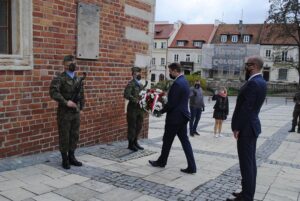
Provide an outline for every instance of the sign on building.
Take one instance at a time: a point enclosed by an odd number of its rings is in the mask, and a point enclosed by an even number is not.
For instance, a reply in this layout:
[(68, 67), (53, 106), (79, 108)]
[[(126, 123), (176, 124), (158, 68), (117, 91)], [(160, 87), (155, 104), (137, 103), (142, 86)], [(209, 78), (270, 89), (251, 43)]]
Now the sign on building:
[(77, 30), (77, 58), (86, 59), (98, 59), (99, 55), (99, 34), (100, 26), (99, 28), (100, 16), (100, 10), (99, 6), (88, 4), (83, 3), (79, 3), (78, 6)]

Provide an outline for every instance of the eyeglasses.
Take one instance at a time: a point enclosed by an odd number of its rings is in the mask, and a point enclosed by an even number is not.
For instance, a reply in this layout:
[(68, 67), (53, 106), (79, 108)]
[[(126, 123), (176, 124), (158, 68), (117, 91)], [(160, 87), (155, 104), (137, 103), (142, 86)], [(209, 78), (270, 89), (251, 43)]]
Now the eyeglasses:
[(248, 67), (255, 65), (255, 63), (245, 63), (245, 66)]

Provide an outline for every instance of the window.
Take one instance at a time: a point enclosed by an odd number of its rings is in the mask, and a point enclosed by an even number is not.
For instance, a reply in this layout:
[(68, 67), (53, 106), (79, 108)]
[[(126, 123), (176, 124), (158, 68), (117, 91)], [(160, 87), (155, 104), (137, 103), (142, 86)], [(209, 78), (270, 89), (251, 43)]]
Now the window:
[(225, 43), (226, 41), (227, 43), (227, 35), (221, 35), (221, 42)]
[(243, 38), (243, 42), (245, 43), (249, 43), (250, 41), (250, 35), (244, 35)]
[(165, 76), (162, 74), (160, 74), (159, 77), (159, 81), (161, 81), (165, 80)]
[(190, 54), (186, 54), (186, 62), (190, 62)]
[(185, 42), (183, 41), (177, 41), (177, 46), (181, 46), (181, 47), (185, 45)]
[(155, 65), (156, 61), (155, 63), (155, 58), (152, 58), (152, 64)]
[(197, 63), (201, 63), (201, 55), (198, 55), (197, 58)]
[(156, 50), (157, 46), (157, 43), (155, 41), (154, 43), (154, 47)]
[(161, 58), (161, 65), (165, 65), (165, 58)]
[(231, 41), (234, 43), (237, 43), (238, 41), (238, 36), (236, 35), (232, 35)]
[(163, 49), (167, 48), (166, 45), (167, 47), (166, 42), (162, 42), (161, 45), (161, 49)]
[(266, 50), (266, 57), (269, 58), (270, 58), (271, 54), (271, 50)]
[(178, 62), (178, 54), (175, 54), (174, 57), (174, 62)]
[(10, 5), (11, 7), (11, 2), (8, 0), (4, 0), (0, 1), (0, 42), (1, 40), (0, 47), (0, 54), (11, 54), (11, 10)]
[(151, 74), (151, 82), (155, 82), (156, 78), (156, 74)]
[(287, 59), (288, 51), (284, 51), (282, 52), (282, 56), (281, 60), (283, 61), (287, 61)]
[(287, 75), (288, 69), (279, 69), (278, 72), (278, 80), (287, 80)]
[[(32, 28), (32, 0), (0, 0), (0, 70), (31, 70), (33, 67), (33, 60), (32, 43), (33, 39)], [(2, 58), (6, 62), (1, 62)]]
[(202, 46), (202, 42), (200, 41), (194, 41), (193, 45), (195, 46), (193, 47), (197, 47), (201, 48)]

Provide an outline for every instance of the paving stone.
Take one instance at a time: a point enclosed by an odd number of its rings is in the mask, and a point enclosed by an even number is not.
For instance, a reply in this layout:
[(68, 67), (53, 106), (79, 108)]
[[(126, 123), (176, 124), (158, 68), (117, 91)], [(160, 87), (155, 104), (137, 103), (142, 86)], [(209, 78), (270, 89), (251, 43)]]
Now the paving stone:
[(146, 195), (144, 195), (138, 198), (133, 200), (134, 201), (162, 201), (162, 200), (157, 198)]
[(56, 193), (64, 197), (74, 201), (85, 201), (89, 199), (97, 197), (99, 195), (101, 195), (97, 192), (84, 187), (77, 185), (73, 185), (68, 187), (54, 191)]
[(1, 182), (0, 189), (0, 191), (4, 191), (18, 188), (24, 186), (25, 186), (27, 185), (23, 182), (19, 180), (15, 179), (11, 180), (9, 180)]
[(15, 189), (0, 192), (1, 195), (12, 200), (16, 201), (20, 201), (34, 196), (36, 195), (28, 191), (21, 188), (13, 188)]
[(115, 187), (112, 185), (111, 185), (104, 183), (93, 180), (90, 180), (86, 181), (80, 184), (82, 186), (98, 192), (103, 193), (113, 190)]
[(10, 201), (10, 200), (0, 195), (0, 201)]
[(22, 187), (22, 188), (27, 190), (33, 193), (40, 195), (40, 194), (44, 194), (48, 192), (50, 192), (55, 189), (47, 185), (41, 183), (39, 184), (33, 184)]
[(69, 174), (69, 175), (61, 177), (60, 179), (67, 181), (68, 181), (75, 184), (76, 183), (81, 183), (85, 181), (89, 180), (89, 178), (81, 176), (74, 174)]
[(142, 196), (142, 194), (134, 191), (126, 190), (121, 188), (117, 188), (112, 191), (110, 191), (96, 197), (104, 200), (116, 201), (120, 201), (120, 198), (122, 198), (122, 201), (130, 201), (138, 198), (138, 197)]
[(32, 197), (35, 199), (33, 200), (40, 201), (71, 201), (71, 200), (64, 198), (64, 197), (51, 192), (49, 193), (43, 194), (38, 196)]

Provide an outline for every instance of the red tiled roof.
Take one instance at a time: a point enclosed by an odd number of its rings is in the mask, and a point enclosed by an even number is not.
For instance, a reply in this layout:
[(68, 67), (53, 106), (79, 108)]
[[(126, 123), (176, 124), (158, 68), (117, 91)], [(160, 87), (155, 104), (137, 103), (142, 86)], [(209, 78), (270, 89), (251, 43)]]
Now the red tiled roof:
[[(195, 48), (193, 45), (193, 41), (203, 41), (206, 43), (208, 42), (211, 35), (213, 31), (214, 27), (214, 25), (212, 24), (182, 24), (182, 25), (175, 38), (172, 43), (170, 47), (173, 48)], [(177, 41), (187, 41), (184, 47), (178, 47), (177, 45)]]
[[(297, 45), (297, 43), (294, 38), (285, 34), (286, 31), (284, 29), (280, 24), (264, 24), (263, 29), (261, 36), (260, 44), (265, 45)], [(295, 36), (298, 39), (296, 32), (296, 30), (294, 30)], [(283, 35), (284, 33), (284, 37)]]
[(157, 39), (168, 39), (173, 31), (174, 29), (174, 25), (172, 24), (156, 24), (155, 27), (155, 34), (154, 38)]
[(259, 42), (261, 32), (263, 25), (264, 24), (242, 24), (242, 26), (241, 26), (238, 24), (223, 24), (219, 25), (211, 43), (218, 44), (239, 44), (243, 43), (242, 39), (239, 38), (238, 42), (237, 43), (233, 43), (231, 42), (231, 38), (228, 38), (226, 43), (222, 43), (221, 40), (221, 35), (250, 35), (250, 40), (249, 44), (258, 44)]

